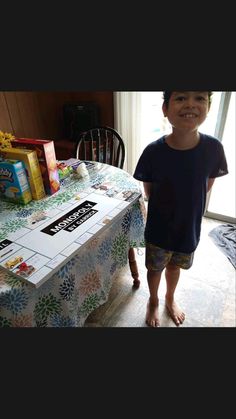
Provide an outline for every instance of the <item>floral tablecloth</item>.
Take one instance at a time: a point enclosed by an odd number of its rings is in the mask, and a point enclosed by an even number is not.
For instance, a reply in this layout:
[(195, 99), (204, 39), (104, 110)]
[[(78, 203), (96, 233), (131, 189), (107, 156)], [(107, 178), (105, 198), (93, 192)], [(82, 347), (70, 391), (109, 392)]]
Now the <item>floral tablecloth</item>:
[[(128, 251), (130, 247), (144, 247), (144, 230), (146, 214), (143, 199), (141, 196), (136, 202), (129, 207), (121, 218), (116, 219), (100, 234), (79, 250), (78, 254), (74, 257), (55, 274), (37, 289), (0, 268), (0, 327), (82, 327), (86, 319), (91, 312), (102, 304), (107, 301), (113, 281), (120, 269), (128, 263)], [(129, 191), (140, 192), (140, 187), (137, 181), (125, 171), (105, 164), (97, 163), (89, 171), (89, 176), (82, 179), (70, 179), (64, 182), (59, 192), (54, 195), (38, 201), (33, 201), (23, 207), (19, 205), (0, 201), (0, 240), (4, 240), (9, 232), (14, 232), (26, 225), (29, 219), (35, 219), (48, 208), (53, 208), (65, 203), (79, 192), (87, 190), (106, 181), (115, 183), (116, 189)], [(132, 287), (132, 277), (130, 283)]]

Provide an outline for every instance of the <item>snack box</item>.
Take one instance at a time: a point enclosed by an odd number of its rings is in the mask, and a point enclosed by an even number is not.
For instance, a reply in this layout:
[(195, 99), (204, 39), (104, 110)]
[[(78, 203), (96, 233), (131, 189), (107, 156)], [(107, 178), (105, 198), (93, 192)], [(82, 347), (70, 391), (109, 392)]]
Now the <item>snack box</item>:
[(27, 177), (24, 164), (22, 161), (16, 160), (4, 160), (0, 162), (0, 196), (2, 195), (8, 200), (12, 202), (17, 203), (26, 204), (32, 200), (32, 196), (29, 183)]
[(11, 141), (12, 147), (17, 148), (24, 148), (31, 149), (36, 151), (43, 180), (45, 190), (48, 195), (52, 195), (60, 189), (60, 183), (55, 152), (54, 144), (53, 140), (34, 139), (26, 138), (16, 138)]
[(61, 161), (63, 162), (57, 162), (57, 166), (59, 177), (60, 182), (61, 182), (65, 179), (69, 177), (73, 171), (72, 167), (65, 164), (65, 162)]
[(45, 191), (42, 177), (37, 156), (36, 151), (26, 149), (10, 148), (0, 148), (0, 156), (4, 159), (11, 159), (23, 161), (25, 165), (26, 172), (30, 186), (33, 200), (37, 200), (42, 199), (45, 195)]

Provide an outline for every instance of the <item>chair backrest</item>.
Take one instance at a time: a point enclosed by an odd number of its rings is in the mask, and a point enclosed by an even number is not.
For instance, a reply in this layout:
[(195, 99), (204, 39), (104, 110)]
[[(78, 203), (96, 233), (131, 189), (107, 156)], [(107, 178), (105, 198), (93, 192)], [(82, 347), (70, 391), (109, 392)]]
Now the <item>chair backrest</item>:
[(123, 169), (124, 162), (125, 156), (125, 148), (123, 140), (115, 129), (107, 126), (98, 126), (81, 133), (80, 134), (76, 144), (75, 153), (75, 157), (78, 159), (95, 161), (109, 164)]

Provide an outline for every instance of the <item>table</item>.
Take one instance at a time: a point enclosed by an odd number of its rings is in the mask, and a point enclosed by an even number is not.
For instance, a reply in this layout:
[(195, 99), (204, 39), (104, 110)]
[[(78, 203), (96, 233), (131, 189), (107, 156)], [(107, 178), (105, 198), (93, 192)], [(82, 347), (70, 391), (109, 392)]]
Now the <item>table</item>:
[[(0, 268), (0, 327), (83, 327), (85, 321), (91, 312), (108, 300), (110, 290), (114, 279), (128, 262), (128, 254), (132, 256), (131, 249), (145, 246), (144, 232), (146, 213), (143, 199), (141, 195), (119, 215), (112, 218), (105, 228), (96, 234), (77, 251), (75, 255), (44, 283), (37, 288)], [(105, 183), (115, 185), (115, 191), (122, 191), (128, 196), (133, 193), (141, 193), (139, 183), (125, 171), (115, 167), (100, 163), (94, 163), (93, 168), (89, 169), (89, 176), (81, 179), (70, 179), (62, 185), (60, 191), (39, 201), (33, 201), (25, 206), (0, 201), (0, 242), (4, 240), (11, 231), (15, 234), (39, 213), (43, 213), (47, 208), (54, 209), (63, 208), (63, 205), (76, 195), (93, 190), (100, 194), (110, 195), (114, 188), (103, 189), (99, 187)], [(130, 265), (132, 270), (132, 262), (130, 258)]]

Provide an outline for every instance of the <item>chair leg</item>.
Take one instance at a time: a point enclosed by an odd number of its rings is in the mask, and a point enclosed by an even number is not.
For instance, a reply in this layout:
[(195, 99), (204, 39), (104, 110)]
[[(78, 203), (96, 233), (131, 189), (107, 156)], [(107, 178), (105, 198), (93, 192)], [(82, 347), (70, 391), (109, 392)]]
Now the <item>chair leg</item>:
[(129, 265), (131, 272), (131, 274), (134, 280), (133, 281), (133, 287), (138, 288), (139, 288), (140, 284), (139, 275), (137, 264), (135, 257), (135, 253), (134, 248), (130, 248), (128, 253)]

